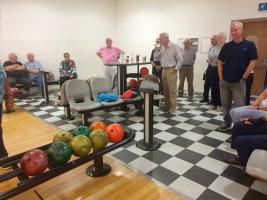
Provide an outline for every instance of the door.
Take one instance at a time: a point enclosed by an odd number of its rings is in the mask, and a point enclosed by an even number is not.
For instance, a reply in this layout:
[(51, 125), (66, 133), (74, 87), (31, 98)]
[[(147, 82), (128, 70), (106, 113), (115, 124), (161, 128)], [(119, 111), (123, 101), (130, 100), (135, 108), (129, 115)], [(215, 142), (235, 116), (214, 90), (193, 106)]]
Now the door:
[(256, 36), (258, 40), (258, 45), (257, 49), (258, 53), (258, 58), (255, 70), (254, 71), (254, 81), (252, 87), (251, 94), (254, 95), (258, 95), (262, 92), (265, 87), (264, 86), (266, 82), (266, 71), (267, 51), (267, 18), (263, 18), (261, 19), (255, 19), (241, 20), (243, 23), (243, 34), (245, 38), (248, 36)]

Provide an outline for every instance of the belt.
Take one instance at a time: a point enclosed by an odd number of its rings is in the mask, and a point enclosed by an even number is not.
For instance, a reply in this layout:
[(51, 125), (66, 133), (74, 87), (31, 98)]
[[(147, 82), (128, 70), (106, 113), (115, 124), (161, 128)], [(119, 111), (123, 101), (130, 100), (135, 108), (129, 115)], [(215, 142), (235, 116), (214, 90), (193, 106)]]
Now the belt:
[(167, 69), (171, 69), (175, 68), (175, 66), (169, 67), (168, 68), (167, 66), (162, 68)]
[(186, 67), (193, 66), (193, 64), (191, 65), (182, 65), (182, 67)]

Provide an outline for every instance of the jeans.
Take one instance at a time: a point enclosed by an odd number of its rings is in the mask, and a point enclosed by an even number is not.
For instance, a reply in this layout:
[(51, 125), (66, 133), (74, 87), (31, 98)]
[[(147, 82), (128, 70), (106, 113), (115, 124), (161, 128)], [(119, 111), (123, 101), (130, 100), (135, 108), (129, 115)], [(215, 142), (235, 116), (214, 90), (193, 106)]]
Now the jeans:
[(242, 106), (244, 107), (239, 107), (231, 109), (230, 111), (230, 115), (233, 122), (238, 122), (243, 118), (250, 118), (254, 119), (266, 116), (267, 115), (267, 111), (260, 110), (254, 109), (252, 109), (247, 106)]
[(236, 124), (235, 122), (232, 132), (232, 141), (231, 146), (237, 150), (238, 156), (240, 161), (243, 166), (246, 166), (248, 160), (252, 152), (256, 149), (263, 149), (267, 150), (267, 123), (260, 125), (245, 125), (241, 123), (243, 122), (237, 122)]
[(37, 86), (40, 90), (43, 86), (43, 79), (42, 74), (38, 74), (37, 76), (31, 78), (30, 80), (35, 83), (36, 83)]
[(210, 79), (211, 91), (212, 104), (215, 106), (221, 106), (221, 104), (220, 89), (219, 82), (218, 67), (215, 67), (211, 66), (211, 75)]
[(0, 105), (0, 158), (4, 157), (8, 155), (7, 151), (4, 145), (3, 138), (2, 122), (2, 102)]
[(205, 76), (204, 80), (205, 80), (204, 84), (204, 88), (203, 99), (207, 100), (208, 102), (209, 98), (209, 92), (211, 85), (210, 78), (211, 80), (211, 66), (209, 65), (206, 71), (204, 76)]
[(246, 81), (246, 105), (250, 105), (251, 88), (253, 83), (254, 77), (253, 78), (253, 73), (251, 73), (248, 77)]

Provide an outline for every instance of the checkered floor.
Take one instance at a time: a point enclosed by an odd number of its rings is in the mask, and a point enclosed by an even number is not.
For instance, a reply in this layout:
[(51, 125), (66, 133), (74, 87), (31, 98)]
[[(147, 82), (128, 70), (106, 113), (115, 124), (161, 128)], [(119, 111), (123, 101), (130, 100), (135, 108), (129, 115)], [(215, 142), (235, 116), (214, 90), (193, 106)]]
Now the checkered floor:
[[(175, 192), (186, 199), (209, 200), (243, 199), (246, 200), (267, 200), (267, 183), (253, 178), (248, 175), (241, 169), (224, 163), (222, 158), (236, 154), (229, 146), (230, 133), (223, 133), (215, 131), (222, 121), (222, 113), (214, 111), (210, 111), (208, 105), (198, 103), (201, 97), (200, 95), (194, 97), (193, 101), (188, 101), (187, 98), (177, 98), (177, 104), (179, 108), (175, 114), (165, 113), (159, 110), (155, 110), (154, 123), (154, 137), (161, 142), (161, 148), (152, 152), (147, 152), (137, 148), (135, 143), (143, 138), (143, 118), (134, 115), (135, 110), (131, 109), (129, 112), (119, 111), (106, 112), (102, 111), (95, 112), (88, 120), (91, 122), (100, 120), (106, 123), (110, 123), (117, 122), (136, 130), (136, 136), (135, 141), (125, 146), (110, 153), (109, 155), (129, 167), (148, 177), (157, 181), (170, 190)], [(47, 122), (52, 124), (63, 130), (71, 130), (81, 124), (81, 117), (75, 114), (75, 120), (70, 121), (60, 119), (64, 115), (63, 108), (57, 107), (55, 103), (48, 106), (40, 106), (41, 98), (36, 96), (31, 99), (20, 100), (16, 100), (16, 104)], [(49, 97), (53, 103), (57, 100), (55, 93)]]

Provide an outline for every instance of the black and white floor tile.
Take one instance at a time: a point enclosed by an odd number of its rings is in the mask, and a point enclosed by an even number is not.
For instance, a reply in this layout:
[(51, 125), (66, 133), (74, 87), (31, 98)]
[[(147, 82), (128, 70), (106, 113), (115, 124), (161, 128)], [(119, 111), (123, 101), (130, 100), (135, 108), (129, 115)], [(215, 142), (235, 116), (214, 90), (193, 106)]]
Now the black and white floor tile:
[[(256, 179), (248, 175), (240, 168), (226, 164), (223, 160), (225, 156), (231, 156), (237, 154), (229, 146), (230, 133), (222, 133), (216, 131), (223, 119), (221, 113), (215, 111), (209, 110), (210, 106), (199, 103), (201, 96), (199, 95), (194, 97), (194, 101), (188, 101), (187, 98), (177, 98), (178, 111), (172, 114), (156, 110), (154, 118), (154, 137), (161, 142), (161, 146), (158, 150), (151, 152), (144, 151), (136, 147), (136, 142), (143, 139), (143, 118), (134, 115), (135, 110), (131, 109), (129, 112), (119, 111), (106, 112), (102, 111), (95, 112), (89, 119), (90, 122), (97, 121), (103, 121), (107, 123), (117, 122), (136, 130), (136, 137), (134, 141), (129, 144), (110, 153), (110, 156), (142, 174), (155, 180), (163, 185), (170, 190), (182, 195), (185, 199), (208, 200), (221, 200), (232, 199), (255, 200), (267, 200), (267, 183)], [(52, 124), (63, 130), (72, 130), (81, 124), (81, 118), (78, 114), (74, 114), (76, 120), (63, 120), (61, 119), (64, 114), (62, 107), (58, 107), (55, 103), (48, 106), (40, 106), (41, 98), (37, 96), (30, 99), (20, 100), (16, 100), (16, 104), (47, 122)], [(56, 92), (49, 97), (54, 103), (57, 99)]]

